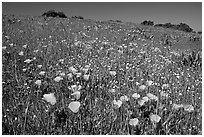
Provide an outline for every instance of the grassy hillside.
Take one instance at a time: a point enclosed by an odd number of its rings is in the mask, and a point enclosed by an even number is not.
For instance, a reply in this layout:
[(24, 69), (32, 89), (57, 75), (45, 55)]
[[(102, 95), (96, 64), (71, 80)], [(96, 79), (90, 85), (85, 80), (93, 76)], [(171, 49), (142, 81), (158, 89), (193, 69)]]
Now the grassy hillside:
[[(165, 134), (169, 135), (174, 134), (202, 134), (202, 60), (201, 56), (202, 48), (202, 39), (200, 35), (168, 29), (147, 26), (131, 23), (119, 23), (113, 22), (97, 21), (86, 19), (81, 20), (72, 18), (65, 19), (9, 15), (3, 15), (2, 26), (2, 125), (2, 134), (38, 134), (42, 135), (47, 134), (63, 134), (70, 135), (87, 134), (118, 135), (139, 134), (137, 135), (149, 134), (153, 135), (160, 134)], [(195, 37), (199, 39), (195, 40), (189, 40)]]

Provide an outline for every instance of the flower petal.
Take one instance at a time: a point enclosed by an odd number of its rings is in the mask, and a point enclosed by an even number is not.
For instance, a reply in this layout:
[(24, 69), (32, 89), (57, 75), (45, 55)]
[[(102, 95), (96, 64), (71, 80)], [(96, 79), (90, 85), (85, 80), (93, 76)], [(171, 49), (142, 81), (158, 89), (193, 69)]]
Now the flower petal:
[(80, 102), (76, 101), (74, 101), (70, 103), (68, 107), (73, 113), (77, 113), (79, 110), (80, 104), (81, 106)]

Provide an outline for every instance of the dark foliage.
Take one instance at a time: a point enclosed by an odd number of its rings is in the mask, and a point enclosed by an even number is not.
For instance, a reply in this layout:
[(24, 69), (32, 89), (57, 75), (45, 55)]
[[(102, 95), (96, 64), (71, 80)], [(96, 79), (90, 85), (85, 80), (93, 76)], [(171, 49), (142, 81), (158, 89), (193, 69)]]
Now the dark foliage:
[(193, 29), (188, 26), (187, 24), (183, 23), (177, 24), (179, 25), (168, 23), (164, 23), (166, 24), (156, 24), (153, 26), (157, 27), (161, 27), (174, 29), (183, 31), (188, 32), (193, 32)]
[(154, 22), (152, 21), (144, 21), (140, 24), (144, 25), (151, 26), (155, 25), (154, 24)]
[(199, 31), (196, 33), (201, 34), (202, 34), (202, 31)]
[(41, 16), (52, 17), (56, 17), (63, 18), (67, 18), (67, 16), (62, 12), (57, 12), (54, 10), (50, 10), (48, 11), (42, 14), (44, 15)]
[(80, 16), (72, 16), (72, 18), (79, 19), (84, 19), (84, 17)]

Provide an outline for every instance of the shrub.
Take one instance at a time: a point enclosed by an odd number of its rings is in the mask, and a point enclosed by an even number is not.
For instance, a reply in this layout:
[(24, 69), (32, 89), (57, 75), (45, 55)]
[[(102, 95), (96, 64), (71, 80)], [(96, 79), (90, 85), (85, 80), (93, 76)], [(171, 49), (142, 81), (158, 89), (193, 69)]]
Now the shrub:
[(144, 21), (140, 24), (144, 25), (153, 26), (154, 24), (154, 22), (152, 21)]
[(80, 16), (72, 16), (72, 18), (79, 19), (84, 19), (84, 17)]
[(202, 34), (202, 31), (199, 31), (196, 33), (201, 34)]
[(67, 18), (67, 16), (62, 12), (57, 12), (54, 10), (50, 10), (42, 14), (42, 16), (50, 17), (54, 17)]
[(156, 24), (153, 26), (157, 27), (161, 27), (174, 29), (183, 31), (187, 32), (191, 32), (194, 30), (187, 25), (188, 24), (183, 23), (177, 24), (179, 25), (168, 23), (164, 23), (166, 24)]

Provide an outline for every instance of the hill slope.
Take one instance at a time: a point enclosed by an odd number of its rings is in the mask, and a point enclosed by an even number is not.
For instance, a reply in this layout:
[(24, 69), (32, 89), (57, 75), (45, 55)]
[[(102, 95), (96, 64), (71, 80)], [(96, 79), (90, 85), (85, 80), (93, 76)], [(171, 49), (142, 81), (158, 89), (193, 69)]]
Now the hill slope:
[[(130, 23), (121, 23), (96, 21), (88, 19), (81, 20), (70, 18), (65, 19), (57, 18), (31, 17), (9, 15), (3, 15), (2, 28), (2, 61), (3, 65), (2, 70), (2, 80), (3, 85), (2, 98), (3, 134), (201, 134), (201, 118), (202, 100), (201, 96), (202, 90), (202, 80), (201, 55), (202, 45), (201, 36), (194, 34), (168, 29), (151, 27)], [(161, 118), (157, 123), (152, 119), (155, 114)], [(74, 101), (80, 102), (80, 107), (70, 105)], [(131, 124), (135, 119), (139, 120), (138, 124)], [(199, 38), (198, 40), (189, 40), (194, 37)], [(135, 97), (135, 93), (139, 94), (139, 98)], [(181, 106), (175, 108), (176, 105)]]

